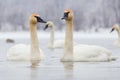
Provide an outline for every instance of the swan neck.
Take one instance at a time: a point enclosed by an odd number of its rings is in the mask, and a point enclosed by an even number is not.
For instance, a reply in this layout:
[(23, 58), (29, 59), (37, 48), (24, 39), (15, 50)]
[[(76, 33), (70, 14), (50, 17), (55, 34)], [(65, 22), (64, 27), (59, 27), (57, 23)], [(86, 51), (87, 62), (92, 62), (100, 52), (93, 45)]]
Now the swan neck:
[(64, 50), (65, 48), (65, 54), (68, 54), (73, 55), (73, 20), (69, 20), (71, 21), (66, 21), (66, 30), (65, 41), (65, 45)]
[(117, 29), (118, 37), (120, 40), (120, 29)]
[(49, 41), (51, 46), (55, 45), (54, 44), (54, 25), (53, 25), (49, 28), (51, 29), (50, 34), (50, 41)]
[(39, 53), (40, 51), (39, 50), (39, 46), (37, 33), (37, 29), (35, 28), (37, 28), (37, 24), (31, 24), (30, 22), (30, 31), (31, 43), (31, 53)]

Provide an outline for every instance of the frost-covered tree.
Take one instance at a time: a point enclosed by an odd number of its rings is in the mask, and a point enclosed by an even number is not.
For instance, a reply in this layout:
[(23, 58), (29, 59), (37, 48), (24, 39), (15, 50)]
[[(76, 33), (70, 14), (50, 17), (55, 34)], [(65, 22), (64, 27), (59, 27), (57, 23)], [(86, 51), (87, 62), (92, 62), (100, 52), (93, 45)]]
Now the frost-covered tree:
[[(120, 0), (0, 0), (0, 29), (1, 31), (3, 27), (6, 27), (6, 29), (4, 30), (8, 31), (11, 27), (11, 30), (20, 30), (20, 29), (24, 30), (28, 30), (29, 28), (28, 29), (29, 21), (28, 23), (29, 16), (33, 13), (39, 13), (41, 17), (45, 19), (46, 21), (50, 20), (54, 22), (55, 26), (56, 26), (55, 29), (60, 30), (62, 30), (64, 27), (65, 26), (61, 18), (63, 15), (64, 9), (69, 8), (70, 8), (73, 10), (74, 14), (74, 30), (89, 30), (93, 28), (97, 29), (102, 28), (108, 28), (112, 26), (112, 25), (116, 23), (120, 23)], [(8, 24), (13, 25), (8, 28), (7, 27), (9, 26), (5, 26), (3, 25)], [(43, 27), (38, 27), (38, 29), (43, 29)], [(39, 26), (43, 26), (45, 25), (41, 25)]]

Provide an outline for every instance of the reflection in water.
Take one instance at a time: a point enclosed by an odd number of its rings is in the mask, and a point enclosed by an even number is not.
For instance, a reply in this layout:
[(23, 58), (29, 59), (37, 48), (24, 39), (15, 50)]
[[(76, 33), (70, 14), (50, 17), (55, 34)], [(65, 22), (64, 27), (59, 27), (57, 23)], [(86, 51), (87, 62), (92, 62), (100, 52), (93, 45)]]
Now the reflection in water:
[(73, 62), (62, 62), (64, 66), (66, 75), (67, 80), (68, 79), (72, 79), (73, 77), (73, 66), (74, 68)]
[(31, 68), (34, 68), (38, 66), (40, 62), (40, 60), (31, 60)]
[(52, 51), (56, 50), (54, 48), (50, 48), (51, 52)]
[(31, 64), (30, 73), (30, 80), (36, 80), (36, 79), (38, 76), (38, 70), (37, 66), (39, 65), (40, 61), (41, 60), (31, 60)]
[(30, 68), (30, 80), (36, 80), (38, 76), (38, 68)]

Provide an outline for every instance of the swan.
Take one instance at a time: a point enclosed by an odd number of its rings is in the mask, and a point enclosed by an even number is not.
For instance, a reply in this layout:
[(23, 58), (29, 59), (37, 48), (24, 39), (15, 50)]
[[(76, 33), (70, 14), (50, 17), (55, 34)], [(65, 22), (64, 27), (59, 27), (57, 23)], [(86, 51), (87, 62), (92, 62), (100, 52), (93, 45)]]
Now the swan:
[(19, 44), (15, 45), (10, 48), (9, 49), (7, 53), (7, 58), (8, 60), (19, 61), (32, 60), (30, 61), (35, 60), (40, 60), (44, 58), (44, 55), (42, 51), (39, 47), (37, 34), (36, 27), (37, 29), (37, 24), (38, 22), (45, 23), (47, 23), (43, 20), (42, 20), (38, 14), (32, 14), (29, 19), (30, 29), (31, 44), (29, 45), (23, 44)]
[(64, 19), (66, 22), (66, 32), (65, 39), (64, 50), (63, 55), (61, 59), (61, 61), (65, 62), (66, 61), (73, 61), (88, 62), (100, 62), (111, 61), (116, 59), (116, 57), (112, 56), (112, 53), (107, 49), (103, 47), (92, 45), (80, 45), (82, 44), (74, 46), (73, 45), (73, 16), (74, 18), (72, 10), (68, 9), (67, 8), (64, 12), (64, 15), (62, 19)]
[(114, 24), (112, 27), (111, 33), (112, 32), (115, 30), (116, 30), (118, 34), (118, 38), (115, 42), (114, 44), (116, 47), (120, 47), (120, 29), (118, 24)]
[[(54, 25), (52, 21), (47, 21), (46, 25), (44, 29), (45, 30), (49, 27), (51, 32), (50, 33), (50, 40), (48, 44), (48, 48), (53, 48), (51, 49), (56, 48), (63, 48), (64, 46), (64, 40), (60, 39), (61, 40), (54, 40), (54, 34), (55, 30), (54, 29)], [(75, 41), (74, 44), (75, 45), (76, 45)]]

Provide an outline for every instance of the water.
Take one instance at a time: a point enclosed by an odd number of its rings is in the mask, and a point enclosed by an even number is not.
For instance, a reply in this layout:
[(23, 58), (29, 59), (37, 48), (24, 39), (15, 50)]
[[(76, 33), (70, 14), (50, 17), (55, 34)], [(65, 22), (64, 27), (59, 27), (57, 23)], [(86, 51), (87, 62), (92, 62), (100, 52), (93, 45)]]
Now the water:
[(29, 39), (15, 39), (16, 42), (13, 44), (9, 44), (5, 42), (5, 39), (0, 39), (0, 80), (120, 80), (120, 75), (119, 77), (120, 71), (120, 57), (119, 48), (115, 48), (113, 45), (114, 39), (112, 38), (80, 38), (82, 39), (75, 38), (75, 42), (76, 41), (79, 43), (87, 44), (91, 44), (103, 46), (109, 49), (113, 52), (114, 55), (118, 56), (118, 58), (116, 61), (110, 62), (74, 62), (75, 63), (68, 62), (64, 63), (60, 62), (60, 58), (62, 54), (63, 50), (64, 49), (59, 49), (51, 50), (46, 47), (47, 46), (48, 38), (45, 38), (41, 39), (40, 37), (40, 46), (44, 52), (45, 56), (46, 54), (46, 59), (41, 61), (37, 67), (35, 68), (31, 68), (30, 66), (30, 62), (26, 62), (8, 61), (6, 59), (6, 55), (8, 48), (9, 48), (13, 45), (20, 43), (24, 43), (29, 44)]

